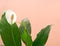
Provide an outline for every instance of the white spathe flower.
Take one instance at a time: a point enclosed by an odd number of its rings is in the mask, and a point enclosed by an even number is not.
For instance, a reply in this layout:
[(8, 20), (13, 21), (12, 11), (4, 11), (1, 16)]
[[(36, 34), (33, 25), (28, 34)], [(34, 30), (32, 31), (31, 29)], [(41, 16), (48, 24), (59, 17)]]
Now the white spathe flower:
[(7, 13), (5, 15), (7, 20), (9, 24), (14, 24), (16, 21), (16, 15), (12, 10), (8, 10), (4, 13)]

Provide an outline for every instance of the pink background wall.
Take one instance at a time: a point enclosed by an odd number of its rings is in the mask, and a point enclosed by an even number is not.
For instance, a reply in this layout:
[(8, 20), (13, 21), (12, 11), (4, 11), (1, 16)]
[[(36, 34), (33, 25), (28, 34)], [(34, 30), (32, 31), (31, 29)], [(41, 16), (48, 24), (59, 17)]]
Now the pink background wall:
[[(23, 18), (26, 18), (26, 17), (29, 18), (30, 22), (31, 22), (31, 26), (32, 26), (32, 38), (33, 38), (33, 41), (35, 39), (36, 35), (39, 32), (39, 30), (46, 26), (46, 25), (48, 25), (48, 24), (52, 24), (52, 28), (49, 37), (48, 41), (47, 41), (46, 46), (60, 46), (60, 0), (0, 0), (0, 17), (2, 13), (2, 11), (7, 10), (7, 9), (10, 9), (16, 12), (17, 15), (17, 23), (21, 22), (21, 21)], [(0, 40), (0, 44), (1, 44), (1, 40)], [(1, 38), (0, 38), (1, 39)], [(24, 45), (23, 46), (24, 46)]]

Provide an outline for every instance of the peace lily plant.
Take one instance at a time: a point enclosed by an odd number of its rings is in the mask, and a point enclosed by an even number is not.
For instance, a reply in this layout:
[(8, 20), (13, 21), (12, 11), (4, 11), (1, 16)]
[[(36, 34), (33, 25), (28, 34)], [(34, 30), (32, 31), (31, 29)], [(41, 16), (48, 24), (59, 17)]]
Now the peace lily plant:
[(46, 43), (48, 38), (51, 27), (51, 25), (49, 25), (42, 29), (41, 30), (37, 35), (36, 39), (33, 41), (32, 42), (31, 31), (31, 26), (30, 21), (26, 18), (22, 20), (19, 27), (17, 26), (16, 21), (16, 15), (13, 11), (9, 10), (8, 10), (6, 11), (2, 14), (2, 16), (0, 22), (0, 33), (2, 40), (4, 44), (4, 46), (22, 46), (22, 42), (20, 41), (23, 41), (24, 42), (26, 46), (45, 46)]

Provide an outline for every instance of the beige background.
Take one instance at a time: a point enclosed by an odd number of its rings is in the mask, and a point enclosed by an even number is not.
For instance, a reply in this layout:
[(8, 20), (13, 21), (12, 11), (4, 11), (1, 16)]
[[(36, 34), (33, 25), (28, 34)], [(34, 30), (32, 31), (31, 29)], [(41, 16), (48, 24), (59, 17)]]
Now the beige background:
[[(10, 9), (16, 12), (17, 16), (17, 23), (21, 22), (22, 19), (27, 17), (30, 21), (31, 22), (32, 30), (32, 36), (33, 40), (34, 40), (36, 36), (40, 29), (41, 29), (47, 25), (52, 24), (52, 28), (50, 33), (49, 38), (46, 44), (46, 46), (60, 46), (60, 0), (0, 0), (0, 16), (1, 16), (3, 11), (9, 9)], [(0, 45), (2, 43), (0, 39)], [(24, 46), (24, 45), (23, 44), (23, 46)]]

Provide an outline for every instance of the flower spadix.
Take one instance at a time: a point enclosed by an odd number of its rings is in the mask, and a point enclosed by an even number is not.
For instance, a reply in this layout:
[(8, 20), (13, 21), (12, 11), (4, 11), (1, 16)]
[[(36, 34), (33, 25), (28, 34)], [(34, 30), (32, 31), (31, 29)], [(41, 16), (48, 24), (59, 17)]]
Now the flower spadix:
[(9, 24), (14, 24), (16, 21), (16, 16), (15, 12), (12, 11), (12, 10), (8, 10), (4, 12), (7, 13), (5, 15), (7, 20)]

